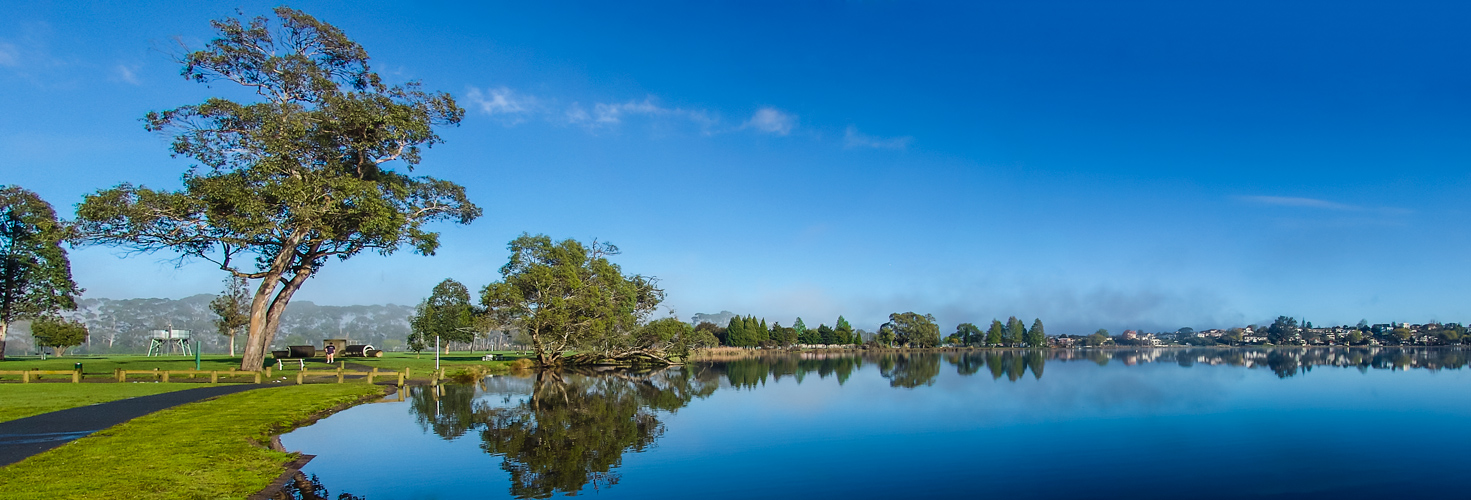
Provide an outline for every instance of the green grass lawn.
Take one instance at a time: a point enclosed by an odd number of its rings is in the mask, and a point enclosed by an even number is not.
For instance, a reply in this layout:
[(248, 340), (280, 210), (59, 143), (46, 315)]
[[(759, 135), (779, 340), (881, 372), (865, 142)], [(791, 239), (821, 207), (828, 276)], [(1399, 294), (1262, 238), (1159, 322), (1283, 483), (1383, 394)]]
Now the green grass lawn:
[[(111, 376), (114, 369), (137, 370), (193, 370), (195, 366), (193, 356), (159, 356), (151, 357), (139, 355), (75, 355), (77, 356), (52, 357), (42, 360), (38, 357), (18, 357), (8, 356), (4, 362), (0, 362), (0, 371), (37, 369), (44, 370), (72, 370), (75, 363), (82, 362), (84, 374), (91, 376)], [(200, 370), (222, 370), (239, 369), (240, 358), (223, 355), (202, 355)], [(19, 376), (6, 376), (5, 379), (15, 379)]]
[[(336, 358), (350, 363), (394, 371), (410, 367), (415, 374), (422, 373), (427, 374), (435, 368), (435, 355), (432, 351), (416, 355), (411, 352), (385, 352), (382, 358)], [(502, 360), (494, 361), (482, 361), (483, 356), (493, 353), (491, 351), (454, 351), (449, 354), (440, 354), (440, 367), (451, 369), (458, 366), (479, 365), (495, 368), (505, 368), (509, 361), (523, 357), (531, 357), (531, 353), (510, 351), (499, 351), (493, 352), (502, 356)]]
[[(136, 370), (194, 370), (193, 357), (177, 356), (150, 357), (138, 355), (76, 355), (42, 360), (37, 357), (7, 357), (6, 361), (0, 363), (0, 371), (15, 370), (72, 370), (75, 363), (83, 363), (84, 376), (94, 380), (111, 377), (115, 369)], [(385, 352), (382, 358), (338, 357), (337, 360), (387, 371), (397, 371), (410, 367), (416, 379), (426, 377), (435, 367), (434, 353), (429, 351), (418, 355), (411, 352)], [(505, 369), (510, 360), (533, 356), (528, 352), (504, 351), (454, 351), (440, 356), (440, 366), (450, 371), (459, 366), (479, 365), (496, 370)], [(200, 370), (230, 370), (239, 368), (240, 358), (223, 355), (202, 355)], [(325, 362), (325, 358), (312, 358), (305, 361), (309, 370), (331, 368)], [(284, 367), (287, 373), (294, 372), (300, 364), (295, 360), (285, 360)], [(481, 357), (493, 353), (501, 355), (502, 361), (483, 361)], [(19, 381), (20, 375), (7, 375), (0, 378), (6, 381)], [(56, 379), (67, 379), (65, 375), (47, 376)], [(141, 380), (140, 376), (134, 376), (134, 380)]]
[(259, 389), (184, 405), (141, 417), (0, 469), (0, 491), (8, 499), (242, 499), (263, 488), (284, 471), (283, 465), (295, 458), (294, 454), (274, 451), (255, 445), (320, 411), (382, 394), (385, 388), (363, 384), (320, 384)]
[(0, 422), (12, 420), (42, 413), (115, 400), (205, 386), (210, 384), (189, 384), (171, 383), (167, 384), (147, 383), (103, 384), (33, 383), (29, 384), (0, 384)]

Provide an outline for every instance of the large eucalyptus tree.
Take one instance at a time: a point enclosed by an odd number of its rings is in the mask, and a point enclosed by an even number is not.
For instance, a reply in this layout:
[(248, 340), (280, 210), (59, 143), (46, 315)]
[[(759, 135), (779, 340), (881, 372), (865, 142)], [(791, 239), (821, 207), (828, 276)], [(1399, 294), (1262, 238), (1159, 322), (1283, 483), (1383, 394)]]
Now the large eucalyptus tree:
[(230, 17), (212, 23), (219, 37), (181, 58), (183, 77), (202, 83), (226, 82), (250, 90), (258, 97), (248, 103), (213, 97), (202, 103), (146, 114), (146, 129), (173, 134), (172, 153), (199, 162), (183, 176), (183, 188), (174, 192), (124, 184), (87, 196), (77, 210), (80, 242), (119, 245), (145, 252), (165, 250), (212, 262), (235, 276), (259, 281), (252, 298), (242, 370), (260, 370), (285, 308), (295, 292), (331, 258), (346, 259), (368, 250), (387, 255), (406, 245), (418, 253), (432, 255), (438, 246), (438, 234), (424, 229), (425, 224), (443, 219), (466, 225), (482, 213), (466, 196), (463, 187), (447, 181), (395, 171), (394, 164), (409, 172), (421, 162), (421, 149), (442, 141), (434, 127), (457, 124), (465, 113), (448, 94), (424, 92), (417, 82), (388, 86), (369, 67), (367, 52), (337, 28), (294, 9), (275, 8), (276, 24), (261, 16), (247, 22)]
[(66, 227), (59, 222), (52, 206), (34, 193), (17, 186), (0, 186), (0, 360), (4, 360), (4, 349), (10, 323), (16, 320), (37, 318), (59, 310), (76, 308), (76, 298), (82, 291), (72, 279), (67, 252), (60, 246), (66, 236)]

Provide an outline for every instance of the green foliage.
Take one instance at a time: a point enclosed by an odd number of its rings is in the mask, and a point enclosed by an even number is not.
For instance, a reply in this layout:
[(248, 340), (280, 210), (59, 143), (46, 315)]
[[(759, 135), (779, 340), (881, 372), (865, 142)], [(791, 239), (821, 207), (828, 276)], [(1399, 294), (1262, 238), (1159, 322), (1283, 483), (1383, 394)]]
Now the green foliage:
[(1098, 330), (1086, 337), (1084, 340), (1085, 345), (1092, 346), (1100, 346), (1105, 344), (1110, 341), (1110, 335), (1107, 329), (1098, 329)]
[(838, 344), (836, 331), (824, 324), (821, 324), (816, 331), (815, 337), (818, 339), (818, 343), (828, 345)]
[(1293, 340), (1298, 333), (1298, 324), (1296, 319), (1284, 316), (1279, 316), (1267, 330), (1268, 341), (1274, 344), (1280, 344), (1287, 343)]
[(219, 334), (229, 337), (230, 342), (229, 355), (235, 356), (235, 337), (244, 328), (248, 326), (250, 318), (250, 300), (247, 280), (233, 275), (226, 279), (226, 287), (223, 293), (209, 303), (210, 310), (218, 317), (214, 323)]
[(1396, 327), (1390, 331), (1390, 336), (1400, 342), (1407, 342), (1413, 338), (1413, 332), (1407, 328), (1401, 327)]
[(1026, 341), (1026, 330), (1024, 324), (1013, 315), (1007, 321), (1004, 333), (1004, 343), (1008, 346), (1013, 346)]
[(992, 346), (997, 346), (1004, 345), (1005, 339), (1005, 328), (1002, 323), (998, 320), (993, 319), (993, 321), (988, 329), (985, 339), (985, 344)]
[(726, 329), (708, 321), (704, 321), (695, 326), (696, 332), (703, 332), (716, 340), (715, 345), (720, 345), (724, 344), (727, 333)]
[(76, 309), (76, 298), (83, 292), (72, 280), (69, 259), (60, 244), (67, 236), (67, 228), (58, 221), (53, 207), (34, 193), (14, 185), (0, 186), (0, 360), (4, 360), (4, 346), (10, 322), (18, 320), (37, 317), (63, 310)]
[(753, 316), (736, 316), (731, 319), (726, 328), (726, 345), (744, 347), (753, 347), (765, 344), (770, 341), (770, 332), (765, 326), (764, 320), (759, 320)]
[(619, 253), (615, 245), (596, 242), (586, 245), (570, 239), (555, 243), (545, 235), (532, 236), (524, 234), (509, 244), (511, 259), (500, 271), (503, 279), (482, 289), (481, 302), (500, 324), (519, 329), (528, 336), (542, 366), (559, 365), (566, 351), (573, 349), (589, 351), (602, 356), (616, 357), (635, 352), (658, 356), (667, 346), (641, 344), (642, 338), (633, 335), (642, 320), (663, 300), (664, 292), (655, 286), (653, 278), (637, 275), (623, 275), (620, 267), (609, 261), (608, 257)]
[(39, 345), (53, 347), (57, 356), (62, 356), (67, 348), (82, 344), (87, 338), (88, 331), (86, 325), (78, 321), (65, 319), (58, 316), (48, 315), (35, 319), (31, 324), (31, 330), (32, 336)]
[(891, 323), (886, 323), (881, 325), (876, 336), (879, 343), (883, 345), (891, 347), (894, 346), (897, 339), (897, 335), (894, 327)]
[(975, 345), (984, 341), (984, 334), (977, 326), (971, 323), (962, 323), (957, 325), (955, 333), (952, 336), (958, 337), (958, 342), (965, 345)]
[(467, 343), (473, 341), (475, 337), (472, 327), (475, 323), (475, 312), (470, 300), (470, 294), (467, 287), (453, 279), (446, 279), (434, 287), (429, 297), (420, 303), (409, 320), (411, 331), (408, 341), (411, 350), (418, 352), (422, 351), (438, 337), (441, 346), (447, 347), (448, 341)]
[(920, 315), (911, 311), (904, 313), (892, 313), (889, 317), (889, 322), (885, 325), (890, 325), (893, 330), (898, 344), (914, 347), (936, 347), (940, 341), (939, 329), (935, 322), (933, 315)]
[(1044, 328), (1040, 318), (1036, 318), (1031, 328), (1027, 330), (1026, 341), (1029, 347), (1038, 348), (1046, 346), (1046, 336)]
[(389, 87), (369, 68), (367, 52), (338, 29), (299, 11), (279, 6), (277, 30), (263, 17), (245, 23), (231, 17), (212, 23), (219, 35), (202, 49), (184, 55), (183, 77), (202, 83), (225, 82), (239, 85), (260, 97), (258, 102), (238, 102), (216, 97), (197, 104), (148, 114), (144, 119), (147, 130), (173, 134), (172, 154), (194, 159), (200, 165), (184, 174), (182, 190), (170, 191), (123, 184), (86, 196), (78, 209), (78, 242), (123, 246), (144, 252), (165, 250), (214, 263), (237, 276), (261, 280), (253, 299), (243, 369), (257, 370), (277, 330), (279, 317), (295, 292), (331, 258), (346, 259), (367, 251), (388, 255), (405, 246), (431, 256), (439, 245), (438, 234), (424, 229), (427, 223), (444, 220), (467, 224), (482, 214), (459, 185), (430, 177), (414, 177), (388, 168), (395, 161), (409, 171), (421, 163), (421, 149), (441, 142), (435, 127), (458, 124), (464, 112), (447, 93), (427, 93), (415, 82)]
[(835, 339), (837, 344), (856, 344), (861, 342), (855, 340), (855, 333), (853, 327), (844, 317), (840, 315), (836, 322), (835, 331)]

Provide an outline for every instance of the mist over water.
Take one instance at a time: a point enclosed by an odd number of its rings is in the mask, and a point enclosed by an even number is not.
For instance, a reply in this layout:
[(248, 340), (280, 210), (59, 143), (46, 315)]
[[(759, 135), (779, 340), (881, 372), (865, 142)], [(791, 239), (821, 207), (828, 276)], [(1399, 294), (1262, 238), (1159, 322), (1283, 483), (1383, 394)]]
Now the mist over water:
[(689, 494), (708, 499), (798, 495), (861, 498), (1000, 495), (1149, 498), (1332, 495), (1346, 497), (1458, 494), (1467, 474), (1451, 466), (1471, 440), (1462, 422), (1471, 412), (1466, 350), (1460, 348), (1148, 349), (777, 354), (703, 362), (651, 371), (571, 371), (489, 377), (468, 385), (410, 388), (405, 400), (359, 406), (281, 437), (286, 448), (318, 456), (303, 470), (329, 489), (375, 500), (401, 498), (540, 498), (571, 495), (628, 498)]

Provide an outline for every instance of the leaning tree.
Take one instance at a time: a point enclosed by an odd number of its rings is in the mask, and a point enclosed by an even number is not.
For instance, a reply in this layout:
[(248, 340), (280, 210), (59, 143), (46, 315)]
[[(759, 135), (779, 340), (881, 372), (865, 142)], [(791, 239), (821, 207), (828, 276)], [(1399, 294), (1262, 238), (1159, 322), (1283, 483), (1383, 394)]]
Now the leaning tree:
[[(533, 236), (524, 234), (510, 243), (511, 258), (500, 270), (503, 280), (488, 285), (482, 290), (481, 303), (498, 324), (518, 329), (526, 334), (541, 366), (606, 362), (668, 364), (670, 355), (679, 349), (682, 336), (669, 336), (667, 329), (645, 328), (647, 318), (665, 297), (653, 278), (640, 275), (624, 275), (620, 267), (607, 258), (620, 252), (615, 245), (595, 242), (588, 246), (571, 239), (555, 242), (545, 235)], [(569, 359), (563, 358), (571, 350), (582, 351)]]
[(367, 52), (337, 28), (294, 9), (275, 8), (276, 24), (261, 16), (247, 22), (229, 17), (212, 23), (219, 36), (202, 48), (181, 57), (183, 77), (202, 83), (224, 82), (241, 86), (257, 95), (250, 103), (212, 97), (202, 103), (146, 114), (146, 129), (173, 134), (172, 153), (198, 162), (184, 177), (182, 190), (157, 190), (125, 183), (87, 196), (77, 210), (79, 242), (118, 245), (143, 252), (168, 251), (211, 262), (235, 276), (259, 281), (251, 301), (242, 370), (260, 370), (278, 327), (280, 317), (294, 293), (331, 258), (346, 259), (367, 251), (388, 255), (406, 245), (418, 253), (432, 255), (438, 246), (438, 234), (425, 230), (425, 224), (443, 219), (467, 225), (482, 212), (468, 200), (462, 186), (443, 180), (394, 171), (393, 164), (410, 171), (421, 162), (421, 150), (441, 141), (434, 128), (458, 123), (465, 113), (447, 93), (424, 92), (417, 82), (388, 86), (369, 68)]
[(37, 195), (18, 186), (0, 186), (0, 360), (4, 360), (4, 348), (9, 325), (12, 321), (37, 318), (59, 310), (76, 308), (76, 297), (83, 292), (72, 279), (69, 260), (61, 244), (66, 236), (66, 227), (58, 222), (54, 209)]

